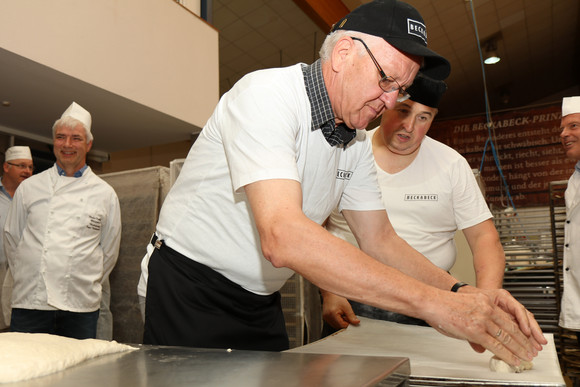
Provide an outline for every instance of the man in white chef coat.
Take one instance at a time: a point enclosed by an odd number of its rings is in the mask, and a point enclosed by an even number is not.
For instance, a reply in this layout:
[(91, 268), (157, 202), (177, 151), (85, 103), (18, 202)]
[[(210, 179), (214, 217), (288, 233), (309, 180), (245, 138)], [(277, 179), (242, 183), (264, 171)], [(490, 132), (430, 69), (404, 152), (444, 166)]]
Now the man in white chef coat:
[[(278, 291), (295, 271), (316, 285), (350, 299), (425, 319), (442, 334), (473, 341), (480, 352), (487, 348), (512, 365), (532, 358), (546, 341), (532, 315), (505, 291), (459, 287), (457, 280), (425, 259), (394, 233), (381, 200), (371, 149), (364, 139), (364, 128), (398, 100), (404, 99), (421, 65), (424, 73), (439, 80), (449, 76), (449, 62), (428, 48), (425, 23), (412, 6), (396, 0), (376, 0), (360, 6), (335, 24), (322, 46), (320, 59), (310, 65), (303, 64), (253, 72), (243, 78), (222, 98), (189, 153), (178, 178), (164, 201), (152, 243), (155, 247), (148, 263), (144, 343), (150, 344), (281, 351), (289, 346)], [(361, 238), (361, 250), (330, 234), (321, 225), (338, 204), (355, 234)]]
[(563, 271), (564, 282), (559, 325), (564, 328), (575, 331), (580, 346), (580, 96), (563, 98), (562, 109), (561, 132), (560, 137), (567, 157), (576, 161), (575, 170), (569, 180), (565, 194), (566, 212)]
[[(10, 205), (15, 192), (20, 183), (32, 175), (34, 167), (31, 152), (29, 146), (12, 146), (5, 151), (5, 161), (3, 165), (3, 175), (0, 181), (0, 225), (3, 230), (3, 228)], [(2, 238), (0, 238), (0, 306), (3, 293), (3, 285), (6, 274), (7, 263), (5, 257)], [(5, 317), (4, 308), (0, 308), (0, 330), (6, 328), (9, 324), (9, 307), (8, 305)]]
[(8, 214), (4, 231), (5, 252), (14, 281), (11, 302), (12, 306), (11, 331), (35, 333), (48, 333), (81, 339), (95, 338), (102, 295), (102, 283), (107, 280), (117, 260), (120, 242), (121, 224), (118, 198), (113, 188), (93, 173), (86, 163), (86, 156), (92, 145), (91, 114), (74, 101), (53, 126), (54, 153), (57, 160), (53, 167), (24, 181), (17, 190)]

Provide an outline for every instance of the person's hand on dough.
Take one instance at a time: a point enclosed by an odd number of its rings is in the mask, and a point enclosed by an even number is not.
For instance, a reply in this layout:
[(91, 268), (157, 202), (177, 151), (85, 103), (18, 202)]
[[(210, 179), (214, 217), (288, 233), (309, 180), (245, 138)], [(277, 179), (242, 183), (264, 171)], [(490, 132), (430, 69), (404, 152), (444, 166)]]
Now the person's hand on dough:
[(346, 298), (334, 294), (321, 289), (320, 291), (323, 298), (323, 313), (322, 311), (323, 318), (327, 323), (335, 329), (345, 329), (349, 324), (357, 325), (361, 322), (355, 315), (351, 305)]
[(492, 290), (483, 290), (465, 286), (457, 293), (443, 291), (437, 303), (427, 305), (422, 316), (431, 326), (445, 335), (469, 341), (474, 350), (481, 353), (486, 349), (490, 351), (510, 365), (520, 365), (520, 359), (531, 361), (547, 342), (538, 324), (530, 312), (506, 291), (502, 289)]

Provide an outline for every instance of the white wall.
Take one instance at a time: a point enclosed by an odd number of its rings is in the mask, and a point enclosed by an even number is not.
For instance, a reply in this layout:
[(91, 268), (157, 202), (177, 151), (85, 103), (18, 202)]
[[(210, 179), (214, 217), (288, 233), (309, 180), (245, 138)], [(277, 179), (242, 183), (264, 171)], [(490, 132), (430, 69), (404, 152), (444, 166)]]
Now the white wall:
[(194, 13), (199, 16), (201, 16), (201, 4), (200, 0), (178, 0), (178, 4), (179, 3)]
[(0, 47), (101, 88), (202, 128), (219, 99), (218, 32), (204, 21), (180, 5), (170, 0), (21, 0), (16, 1), (0, 0)]

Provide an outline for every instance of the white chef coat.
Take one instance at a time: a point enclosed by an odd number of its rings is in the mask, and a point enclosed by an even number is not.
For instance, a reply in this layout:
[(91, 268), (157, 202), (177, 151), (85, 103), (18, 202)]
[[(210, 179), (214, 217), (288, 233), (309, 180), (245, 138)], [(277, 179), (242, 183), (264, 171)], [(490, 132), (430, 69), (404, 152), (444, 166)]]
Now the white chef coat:
[(58, 175), (56, 163), (52, 168), (22, 181), (15, 194), (7, 217), (4, 233), (5, 252), (14, 280), (12, 307), (41, 310), (63, 310), (75, 312), (91, 312), (99, 309), (102, 293), (102, 281), (108, 277), (118, 258), (121, 230), (120, 209), (117, 196), (113, 188), (97, 176), (88, 167), (79, 178)]
[[(12, 199), (10, 195), (6, 190), (0, 179), (0, 225), (3, 229), (8, 210), (11, 204)], [(3, 246), (3, 241), (0, 237), (0, 272), (2, 268), (6, 263)], [(0, 288), (2, 283), (3, 277), (0, 277)]]
[[(9, 326), (8, 322), (6, 320), (2, 302), (1, 303), (2, 298), (4, 281), (6, 276), (7, 263), (6, 260), (3, 247), (3, 238), (0, 238), (0, 329), (3, 329)], [(3, 229), (7, 213), (11, 204), (12, 199), (9, 193), (5, 189), (0, 179), (0, 225), (1, 229)]]
[(580, 331), (580, 161), (576, 164), (576, 169), (569, 180), (567, 189), (565, 193), (566, 209), (566, 216), (564, 246), (563, 276), (564, 282), (559, 325), (567, 329)]

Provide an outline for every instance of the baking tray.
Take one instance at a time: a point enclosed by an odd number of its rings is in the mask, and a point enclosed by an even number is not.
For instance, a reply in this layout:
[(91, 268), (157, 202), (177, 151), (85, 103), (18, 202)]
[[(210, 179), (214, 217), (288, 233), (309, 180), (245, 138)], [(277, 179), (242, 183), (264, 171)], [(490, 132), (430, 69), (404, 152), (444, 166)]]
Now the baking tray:
[(322, 340), (289, 351), (296, 353), (316, 353), (406, 357), (410, 359), (411, 367), (410, 385), (449, 386), (463, 385), (496, 386), (535, 386), (566, 387), (560, 368), (552, 334), (545, 334), (548, 343), (533, 361), (534, 369), (518, 373), (500, 373), (489, 371), (489, 361), (493, 354), (487, 351), (481, 354), (474, 351), (467, 342), (442, 335), (430, 327), (407, 325), (359, 317), (361, 321), (360, 326), (352, 326)]

